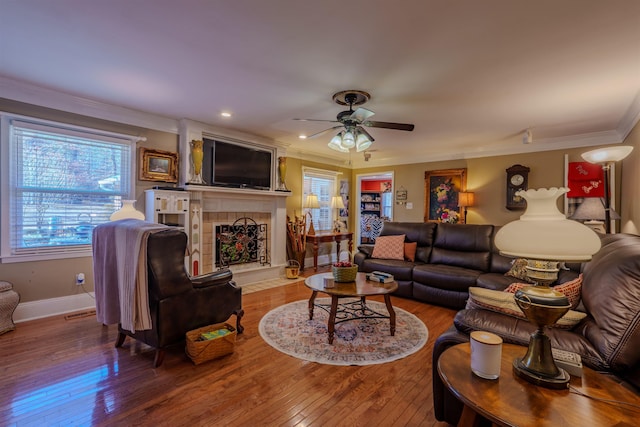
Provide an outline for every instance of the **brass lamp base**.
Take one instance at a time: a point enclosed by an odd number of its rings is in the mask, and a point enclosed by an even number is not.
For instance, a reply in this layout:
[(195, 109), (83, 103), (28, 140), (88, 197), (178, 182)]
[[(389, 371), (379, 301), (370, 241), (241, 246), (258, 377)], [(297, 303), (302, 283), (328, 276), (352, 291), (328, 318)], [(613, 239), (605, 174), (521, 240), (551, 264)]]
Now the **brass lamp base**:
[(571, 308), (566, 296), (550, 288), (546, 285), (539, 285), (524, 288), (516, 292), (514, 297), (516, 302), (531, 323), (537, 326), (537, 330), (531, 336), (527, 352), (523, 358), (516, 358), (513, 362), (513, 372), (521, 378), (534, 384), (548, 388), (557, 389), (568, 388), (570, 376), (567, 372), (557, 367), (553, 358), (549, 339), (544, 333), (544, 328), (555, 323), (559, 319)]

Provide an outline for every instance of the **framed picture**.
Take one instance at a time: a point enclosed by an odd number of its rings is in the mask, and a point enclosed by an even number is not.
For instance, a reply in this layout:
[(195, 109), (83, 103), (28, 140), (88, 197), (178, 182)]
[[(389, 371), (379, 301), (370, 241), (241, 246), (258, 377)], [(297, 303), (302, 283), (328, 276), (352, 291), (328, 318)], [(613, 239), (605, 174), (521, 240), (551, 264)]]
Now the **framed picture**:
[(461, 217), (458, 205), (458, 193), (462, 192), (466, 190), (466, 168), (454, 169), (430, 171), (425, 171), (425, 195), (424, 222), (435, 222), (456, 223), (460, 221)]
[(178, 173), (177, 169), (178, 159), (178, 154), (173, 152), (149, 149), (140, 146), (139, 153), (139, 179), (149, 181), (160, 181), (164, 182), (177, 183), (178, 179)]
[(396, 193), (396, 201), (406, 201), (407, 199), (407, 190), (397, 190)]

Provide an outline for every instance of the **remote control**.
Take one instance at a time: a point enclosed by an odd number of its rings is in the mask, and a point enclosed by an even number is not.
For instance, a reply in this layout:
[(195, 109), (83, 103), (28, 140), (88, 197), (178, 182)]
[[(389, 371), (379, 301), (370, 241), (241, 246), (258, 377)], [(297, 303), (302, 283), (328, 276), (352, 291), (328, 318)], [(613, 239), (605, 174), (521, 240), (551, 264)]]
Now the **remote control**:
[(571, 375), (579, 377), (583, 376), (582, 375), (582, 366), (581, 359), (579, 354), (563, 350), (552, 348), (552, 354), (557, 366), (567, 371)]

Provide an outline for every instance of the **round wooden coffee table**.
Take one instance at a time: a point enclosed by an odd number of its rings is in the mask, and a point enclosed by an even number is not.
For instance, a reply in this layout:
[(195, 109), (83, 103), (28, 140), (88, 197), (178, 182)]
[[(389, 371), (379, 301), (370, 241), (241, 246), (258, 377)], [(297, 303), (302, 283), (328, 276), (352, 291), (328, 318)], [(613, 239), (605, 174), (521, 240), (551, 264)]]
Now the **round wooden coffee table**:
[[(328, 343), (333, 344), (335, 325), (345, 321), (367, 318), (390, 318), (390, 332), (393, 337), (395, 333), (396, 323), (396, 315), (391, 303), (390, 294), (399, 288), (396, 281), (384, 284), (366, 280), (366, 273), (357, 273), (355, 281), (342, 283), (334, 282), (332, 273), (322, 273), (305, 278), (305, 285), (313, 291), (309, 301), (309, 318), (313, 319), (314, 307), (318, 306), (329, 313), (328, 328)], [(382, 295), (389, 315), (378, 313), (366, 306), (366, 296)], [(331, 296), (331, 305), (315, 304), (315, 300), (319, 291)], [(339, 298), (358, 297), (358, 301), (339, 304)]]
[(583, 366), (582, 377), (571, 377), (569, 389), (555, 390), (538, 386), (521, 379), (511, 371), (514, 358), (523, 356), (528, 351), (526, 347), (503, 343), (500, 377), (495, 380), (483, 379), (473, 374), (470, 368), (470, 343), (456, 345), (444, 351), (438, 361), (438, 372), (447, 388), (464, 403), (464, 408), (458, 426), (470, 426), (477, 425), (479, 414), (498, 426), (628, 426), (637, 425), (640, 412), (638, 396), (606, 375)]

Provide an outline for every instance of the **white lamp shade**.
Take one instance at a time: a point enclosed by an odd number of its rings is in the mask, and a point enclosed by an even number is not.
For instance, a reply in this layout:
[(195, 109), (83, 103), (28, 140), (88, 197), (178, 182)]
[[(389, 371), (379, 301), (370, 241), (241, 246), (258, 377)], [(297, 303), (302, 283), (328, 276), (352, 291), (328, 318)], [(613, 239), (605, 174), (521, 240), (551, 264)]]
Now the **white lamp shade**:
[(344, 135), (342, 139), (342, 146), (345, 148), (351, 148), (355, 146), (355, 139), (353, 133), (349, 131), (347, 131)]
[(331, 207), (337, 209), (344, 209), (345, 207), (344, 203), (343, 202), (342, 196), (333, 196), (331, 202)]
[(315, 209), (320, 208), (319, 200), (317, 195), (313, 193), (312, 193), (307, 196), (304, 206), (306, 208)]
[(586, 152), (581, 155), (584, 160), (588, 162), (597, 164), (602, 163), (616, 162), (621, 160), (625, 158), (632, 152), (633, 148), (632, 146), (615, 146), (611, 147), (607, 147)]
[(520, 219), (507, 224), (496, 233), (495, 244), (502, 255), (544, 260), (571, 261), (588, 261), (600, 248), (601, 244), (598, 235), (588, 227), (578, 222), (567, 219), (557, 208), (556, 199), (567, 192), (569, 188), (559, 188), (555, 188), (521, 191), (515, 193), (527, 200), (527, 209)]
[(356, 141), (356, 150), (357, 152), (361, 152), (367, 149), (372, 145), (372, 141), (364, 134), (360, 133), (357, 138)]
[(330, 148), (336, 151), (343, 152), (349, 152), (349, 150), (345, 148), (341, 145), (342, 139), (342, 132), (340, 132), (332, 138), (328, 144), (329, 148)]

